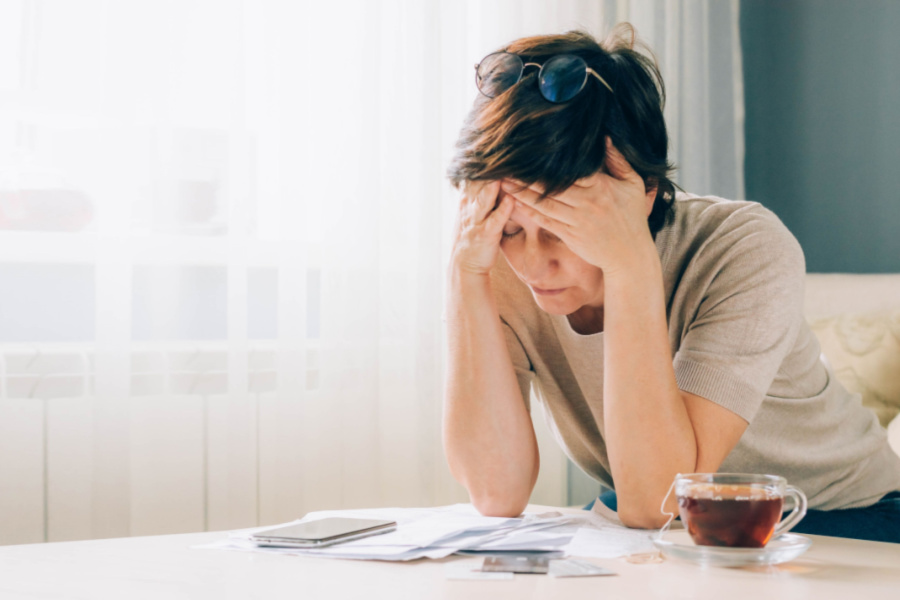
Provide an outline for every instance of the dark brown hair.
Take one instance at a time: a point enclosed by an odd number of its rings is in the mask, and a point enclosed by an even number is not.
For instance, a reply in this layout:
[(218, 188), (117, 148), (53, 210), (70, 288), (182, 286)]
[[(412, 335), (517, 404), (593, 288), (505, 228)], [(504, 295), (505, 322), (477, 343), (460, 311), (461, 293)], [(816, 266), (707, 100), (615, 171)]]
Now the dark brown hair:
[(521, 56), (523, 61), (541, 64), (556, 53), (578, 55), (612, 87), (612, 93), (592, 76), (578, 96), (563, 104), (553, 104), (543, 98), (536, 83), (537, 69), (527, 68), (520, 82), (493, 99), (479, 95), (463, 125), (448, 172), (451, 183), (457, 187), (465, 180), (495, 180), (511, 176), (528, 184), (541, 183), (549, 196), (602, 169), (606, 153), (607, 135), (649, 188), (656, 186), (656, 199), (647, 224), (654, 235), (666, 222), (673, 202), (675, 185), (669, 178), (674, 168), (667, 158), (668, 139), (663, 112), (665, 97), (664, 83), (651, 53), (643, 54), (635, 50), (635, 32), (630, 24), (624, 23), (617, 26), (602, 44), (586, 32), (572, 31), (559, 35), (544, 35), (518, 39), (501, 50)]

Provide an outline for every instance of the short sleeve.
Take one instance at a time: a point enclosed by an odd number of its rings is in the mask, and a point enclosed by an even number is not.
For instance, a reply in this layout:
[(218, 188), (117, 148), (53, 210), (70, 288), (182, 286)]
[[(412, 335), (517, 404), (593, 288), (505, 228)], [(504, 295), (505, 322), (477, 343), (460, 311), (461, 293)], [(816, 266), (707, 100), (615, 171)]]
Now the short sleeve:
[(512, 327), (501, 318), (502, 327), (510, 357), (511, 359), (522, 397), (526, 407), (530, 411), (530, 398), (531, 384), (534, 374), (531, 363), (527, 355), (521, 342)]
[(794, 346), (803, 318), (802, 311), (805, 262), (801, 248), (793, 236), (774, 214), (760, 207), (756, 210), (732, 214), (702, 247), (694, 258), (680, 285), (696, 284), (699, 289), (692, 290), (694, 312), (684, 327), (684, 334), (674, 358), (674, 369), (679, 389), (712, 400), (750, 423), (767, 394), (784, 360)]

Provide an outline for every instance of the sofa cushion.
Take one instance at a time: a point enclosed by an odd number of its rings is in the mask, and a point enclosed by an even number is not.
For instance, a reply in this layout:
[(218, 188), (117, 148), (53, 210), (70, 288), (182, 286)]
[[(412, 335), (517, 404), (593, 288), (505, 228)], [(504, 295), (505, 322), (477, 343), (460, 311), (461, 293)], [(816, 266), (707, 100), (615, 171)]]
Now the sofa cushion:
[(894, 418), (888, 427), (888, 441), (894, 451), (900, 456), (900, 416)]
[(851, 313), (815, 320), (809, 324), (822, 345), (822, 352), (833, 368), (838, 380), (851, 391), (861, 395), (863, 404), (875, 412), (883, 426), (887, 426), (900, 412), (900, 308), (888, 310), (863, 313)]

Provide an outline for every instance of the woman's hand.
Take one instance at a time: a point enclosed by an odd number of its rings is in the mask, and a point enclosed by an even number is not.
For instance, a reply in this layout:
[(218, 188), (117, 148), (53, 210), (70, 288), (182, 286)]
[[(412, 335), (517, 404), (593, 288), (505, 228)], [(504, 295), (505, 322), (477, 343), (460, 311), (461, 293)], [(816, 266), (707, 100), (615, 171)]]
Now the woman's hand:
[(451, 264), (464, 272), (480, 275), (488, 274), (496, 261), (503, 229), (515, 206), (513, 199), (501, 193), (499, 181), (467, 181), (464, 186), (455, 232)]
[[(519, 385), (511, 353), (488, 275), (497, 259), (503, 228), (512, 213), (514, 201), (500, 192), (500, 181), (470, 182), (465, 184), (459, 210), (447, 286), (447, 364), (443, 416), (443, 442), (451, 474), (468, 490), (472, 503), (481, 514), (508, 517), (518, 516), (527, 504), (535, 485), (539, 467), (539, 454), (532, 421)], [(517, 355), (525, 356), (520, 348)]]
[(636, 263), (634, 257), (643, 258), (656, 253), (647, 223), (656, 193), (655, 188), (647, 189), (642, 179), (607, 138), (606, 170), (577, 181), (574, 185), (558, 194), (538, 201), (545, 190), (537, 184), (523, 188), (523, 184), (505, 179), (501, 186), (504, 193), (515, 198), (517, 208), (523, 211), (536, 223), (562, 240), (567, 247), (589, 263), (602, 269), (606, 275)]

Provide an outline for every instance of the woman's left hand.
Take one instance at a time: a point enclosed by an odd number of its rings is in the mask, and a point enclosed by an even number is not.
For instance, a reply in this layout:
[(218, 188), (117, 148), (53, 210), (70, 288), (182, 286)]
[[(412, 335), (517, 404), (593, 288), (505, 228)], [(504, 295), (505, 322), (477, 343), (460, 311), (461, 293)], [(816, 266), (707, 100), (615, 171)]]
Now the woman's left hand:
[(574, 185), (560, 193), (539, 200), (545, 190), (537, 184), (527, 187), (517, 181), (503, 180), (502, 190), (517, 201), (517, 208), (523, 211), (538, 225), (561, 239), (567, 247), (587, 262), (601, 268), (607, 276), (620, 269), (628, 269), (650, 254), (657, 255), (647, 221), (656, 193), (656, 188), (647, 189), (643, 180), (607, 137), (606, 170), (577, 181)]

